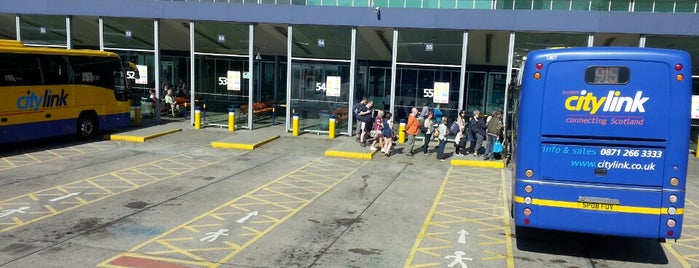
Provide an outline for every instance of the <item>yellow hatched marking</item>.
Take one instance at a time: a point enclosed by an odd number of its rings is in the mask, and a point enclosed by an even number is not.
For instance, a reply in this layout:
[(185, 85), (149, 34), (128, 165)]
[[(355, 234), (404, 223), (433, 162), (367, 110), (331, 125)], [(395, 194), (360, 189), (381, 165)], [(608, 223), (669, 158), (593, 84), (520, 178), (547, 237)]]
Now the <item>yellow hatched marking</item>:
[[(0, 209), (4, 210), (17, 209), (24, 207), (31, 207), (25, 214), (12, 214), (13, 218), (0, 218), (0, 233), (4, 232), (35, 222), (99, 201), (115, 195), (123, 193), (188, 172), (223, 161), (232, 157), (228, 157), (207, 163), (203, 161), (191, 161), (201, 166), (191, 165), (181, 173), (172, 172), (162, 177), (155, 177), (137, 170), (146, 166), (156, 165), (161, 162), (165, 162), (186, 157), (185, 155), (177, 155), (172, 157), (109, 173), (56, 186), (35, 192), (22, 195), (0, 201)], [(130, 173), (151, 177), (146, 180), (135, 178), (129, 179), (117, 174)], [(59, 202), (49, 200), (70, 193), (69, 188), (81, 194), (67, 197)], [(44, 206), (39, 203), (51, 203), (51, 206)], [(135, 181), (146, 181), (139, 183)]]
[[(503, 213), (506, 207), (507, 196), (503, 194), (505, 184), (504, 171), (490, 169), (459, 167), (450, 167), (442, 182), (432, 206), (418, 235), (407, 259), (403, 267), (428, 267), (449, 265), (453, 260), (446, 257), (454, 257), (456, 251), (461, 251), (467, 253), (461, 257), (473, 258), (473, 261), (465, 261), (469, 266), (498, 267), (514, 267), (511, 242), (509, 237), (510, 229), (508, 213)], [(466, 244), (457, 243), (459, 236), (458, 232), (463, 229), (468, 232)]]
[(41, 163), (78, 155), (107, 150), (118, 147), (120, 143), (105, 143), (100, 146), (91, 144), (72, 146), (68, 148), (61, 148), (32, 153), (28, 153), (20, 155), (1, 158), (2, 162), (7, 165), (0, 165), (0, 171), (35, 164)]
[(670, 241), (663, 243), (663, 247), (685, 268), (695, 267), (699, 267), (699, 246), (699, 206), (689, 198), (685, 197), (685, 210), (684, 208), (682, 235), (680, 239), (675, 242)]
[[(241, 196), (194, 218), (154, 238), (136, 246), (127, 252), (116, 256), (100, 264), (99, 267), (110, 267), (110, 262), (122, 256), (141, 256), (148, 259), (161, 260), (179, 264), (192, 264), (207, 267), (217, 267), (226, 262), (301, 210), (361, 168), (367, 162), (355, 160), (339, 159), (326, 160), (322, 158), (313, 161)], [(224, 229), (230, 231), (210, 242), (206, 241), (207, 235)], [(216, 220), (220, 225), (213, 228), (199, 228), (203, 222), (210, 223)], [(334, 174), (319, 176), (312, 171), (320, 170), (319, 165)], [(257, 210), (258, 214), (238, 224), (238, 220)], [(188, 238), (183, 240), (173, 241), (168, 237)], [(236, 245), (227, 247), (221, 245)]]

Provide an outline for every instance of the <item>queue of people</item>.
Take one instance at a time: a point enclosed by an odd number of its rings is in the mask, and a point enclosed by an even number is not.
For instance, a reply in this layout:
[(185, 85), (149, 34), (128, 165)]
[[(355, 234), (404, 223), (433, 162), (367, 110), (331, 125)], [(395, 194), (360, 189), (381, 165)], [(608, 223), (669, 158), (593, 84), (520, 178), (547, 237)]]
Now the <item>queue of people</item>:
[[(431, 156), (430, 144), (437, 141), (436, 159), (444, 162), (446, 158), (445, 150), (450, 142), (446, 137), (453, 135), (454, 156), (466, 156), (470, 155), (485, 160), (494, 160), (498, 152), (494, 150), (497, 144), (502, 138), (504, 126), (502, 119), (502, 112), (494, 111), (487, 116), (476, 110), (469, 116), (465, 110), (460, 110), (457, 116), (451, 120), (437, 108), (431, 109), (426, 105), (420, 109), (412, 107), (406, 119), (405, 131), (406, 143), (403, 149), (404, 154), (411, 157), (420, 152), (425, 156)], [(391, 156), (395, 149), (396, 131), (393, 125), (395, 119), (391, 113), (381, 110), (374, 112), (372, 101), (365, 98), (355, 104), (354, 114), (357, 124), (357, 142), (363, 147), (370, 146), (370, 150), (374, 151), (379, 150), (387, 156)], [(416, 145), (416, 140), (420, 135), (423, 139), (422, 145)], [(436, 118), (435, 112), (439, 112), (441, 118)]]

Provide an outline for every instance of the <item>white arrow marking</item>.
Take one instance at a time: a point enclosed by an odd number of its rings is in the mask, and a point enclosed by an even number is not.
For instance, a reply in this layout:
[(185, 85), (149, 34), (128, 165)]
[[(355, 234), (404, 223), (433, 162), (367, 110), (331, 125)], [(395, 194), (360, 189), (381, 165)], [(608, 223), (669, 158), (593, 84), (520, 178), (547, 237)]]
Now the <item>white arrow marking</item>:
[(78, 192), (74, 193), (70, 193), (66, 195), (54, 198), (49, 200), (49, 201), (54, 202), (58, 201), (74, 196), (80, 195), (81, 193), (82, 192)]
[(258, 211), (254, 211), (247, 214), (243, 217), (235, 221), (238, 223), (243, 223), (250, 219), (252, 216), (256, 216), (260, 213)]
[(21, 207), (17, 209), (15, 209), (3, 210), (1, 214), (0, 212), (0, 217), (4, 217), (15, 213), (19, 213), (24, 214), (28, 212), (24, 211), (30, 209), (30, 207)]
[(457, 242), (460, 244), (465, 244), (466, 242), (466, 235), (470, 235), (469, 234), (466, 230), (463, 229), (457, 233), (460, 235)]

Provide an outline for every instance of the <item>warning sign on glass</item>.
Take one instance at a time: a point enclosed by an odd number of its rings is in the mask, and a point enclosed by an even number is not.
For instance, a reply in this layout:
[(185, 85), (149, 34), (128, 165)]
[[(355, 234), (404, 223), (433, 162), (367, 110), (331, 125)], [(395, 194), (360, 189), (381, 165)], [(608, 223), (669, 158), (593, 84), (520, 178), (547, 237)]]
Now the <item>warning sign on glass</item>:
[(449, 103), (449, 82), (435, 82), (434, 85), (434, 89), (433, 102), (436, 103), (446, 104)]

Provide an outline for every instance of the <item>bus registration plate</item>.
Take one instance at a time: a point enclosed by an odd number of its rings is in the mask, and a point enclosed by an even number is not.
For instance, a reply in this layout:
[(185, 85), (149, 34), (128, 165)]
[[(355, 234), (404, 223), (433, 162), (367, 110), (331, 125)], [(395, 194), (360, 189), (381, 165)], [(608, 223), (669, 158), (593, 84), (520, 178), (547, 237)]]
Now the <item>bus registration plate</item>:
[(619, 200), (617, 199), (604, 198), (592, 197), (580, 197), (578, 200), (578, 208), (583, 209), (590, 210), (603, 211), (614, 212), (619, 210)]

